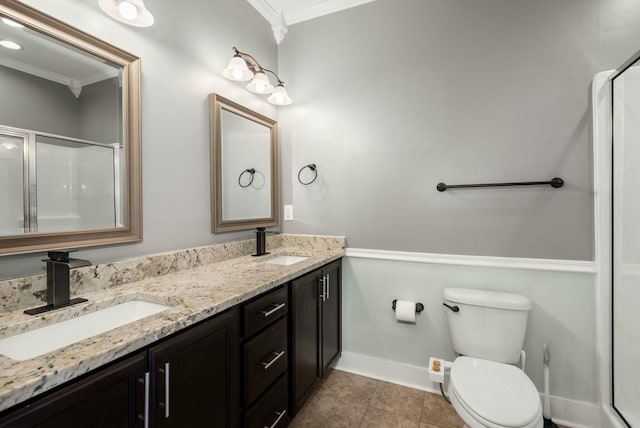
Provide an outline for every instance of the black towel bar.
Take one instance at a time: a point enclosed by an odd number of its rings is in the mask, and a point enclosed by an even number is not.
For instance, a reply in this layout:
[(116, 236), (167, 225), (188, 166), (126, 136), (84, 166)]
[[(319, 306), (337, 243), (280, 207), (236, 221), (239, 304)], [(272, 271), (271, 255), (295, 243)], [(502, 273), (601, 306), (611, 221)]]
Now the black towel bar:
[(448, 189), (463, 188), (475, 188), (498, 187), (521, 186), (544, 185), (549, 185), (554, 188), (558, 188), (563, 187), (565, 181), (561, 178), (556, 177), (549, 181), (516, 182), (498, 183), (470, 184), (466, 184), (448, 185), (442, 182), (438, 183), (436, 187), (438, 191), (443, 192)]

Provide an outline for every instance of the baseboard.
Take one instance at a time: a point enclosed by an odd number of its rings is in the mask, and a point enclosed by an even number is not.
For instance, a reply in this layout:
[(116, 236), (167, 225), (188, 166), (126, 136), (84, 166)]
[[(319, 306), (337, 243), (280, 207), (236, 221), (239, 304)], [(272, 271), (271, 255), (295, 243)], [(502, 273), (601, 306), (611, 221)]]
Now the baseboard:
[(349, 352), (343, 351), (341, 356), (336, 365), (335, 368), (339, 370), (364, 376), (429, 392), (440, 393), (438, 384), (428, 380), (428, 368), (396, 362)]
[[(439, 384), (428, 381), (428, 371), (427, 367), (416, 366), (350, 352), (344, 350), (341, 357), (335, 367), (336, 369), (384, 381), (434, 393), (440, 393)], [(602, 413), (600, 407), (593, 403), (578, 401), (554, 396), (550, 396), (552, 419), (558, 424), (574, 428), (602, 428)]]

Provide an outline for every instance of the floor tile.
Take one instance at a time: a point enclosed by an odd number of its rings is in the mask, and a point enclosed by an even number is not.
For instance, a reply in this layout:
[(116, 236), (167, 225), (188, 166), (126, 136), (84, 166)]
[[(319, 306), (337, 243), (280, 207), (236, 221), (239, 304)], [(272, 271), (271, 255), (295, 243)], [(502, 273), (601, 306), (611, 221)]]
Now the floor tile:
[(441, 395), (432, 393), (425, 393), (421, 419), (421, 423), (426, 425), (428, 424), (440, 428), (453, 428), (462, 427), (464, 423), (454, 410), (453, 406), (446, 401)]
[(311, 396), (293, 420), (292, 427), (324, 428), (333, 427), (351, 427), (356, 428), (360, 426), (370, 402), (370, 398), (366, 397), (359, 397), (353, 394), (353, 390), (341, 391), (339, 386), (329, 384), (332, 389), (325, 389), (327, 383), (325, 382), (317, 393)]
[(388, 411), (378, 409), (370, 406), (365, 415), (360, 428), (419, 428), (419, 418), (411, 418)]
[(408, 418), (419, 420), (421, 415), (423, 402), (425, 393), (419, 390), (382, 381), (376, 390), (370, 405), (374, 408), (391, 412), (397, 415), (402, 415)]
[(382, 382), (377, 380), (337, 370), (333, 370), (329, 376), (320, 387), (320, 392), (331, 394), (342, 399), (347, 400), (354, 399), (370, 401), (373, 397), (376, 390)]

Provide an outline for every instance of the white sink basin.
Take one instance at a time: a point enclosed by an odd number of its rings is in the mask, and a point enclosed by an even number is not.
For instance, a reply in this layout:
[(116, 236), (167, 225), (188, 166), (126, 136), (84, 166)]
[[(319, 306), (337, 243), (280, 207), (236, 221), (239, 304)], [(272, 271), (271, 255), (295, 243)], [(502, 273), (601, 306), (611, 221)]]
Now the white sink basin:
[(98, 311), (29, 331), (5, 338), (0, 340), (0, 353), (12, 359), (22, 361), (36, 357), (66, 346), (160, 312), (171, 307), (139, 300), (134, 300), (103, 309)]
[(308, 257), (301, 256), (297, 256), (283, 255), (264, 261), (264, 263), (271, 264), (288, 266), (308, 259)]

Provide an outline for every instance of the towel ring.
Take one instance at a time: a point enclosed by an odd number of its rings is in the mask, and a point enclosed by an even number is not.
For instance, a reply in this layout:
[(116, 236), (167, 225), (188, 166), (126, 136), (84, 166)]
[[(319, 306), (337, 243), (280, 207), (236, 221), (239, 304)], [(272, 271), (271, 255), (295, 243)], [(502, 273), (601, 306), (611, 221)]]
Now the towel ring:
[[(238, 178), (238, 183), (241, 188), (246, 188), (250, 186), (253, 183), (256, 170), (254, 169), (256, 168), (248, 168), (250, 169), (246, 169), (242, 172), (241, 173)], [(248, 184), (244, 185), (241, 184), (241, 180), (243, 176), (245, 173), (249, 173), (251, 176), (250, 180)]]
[[(316, 164), (309, 164), (304, 166), (299, 170), (298, 175), (298, 180), (301, 184), (305, 185), (309, 185), (313, 183), (317, 178), (318, 174)], [(308, 168), (315, 173), (313, 177), (310, 181), (306, 182), (302, 181), (301, 176), (301, 174), (305, 168)]]

